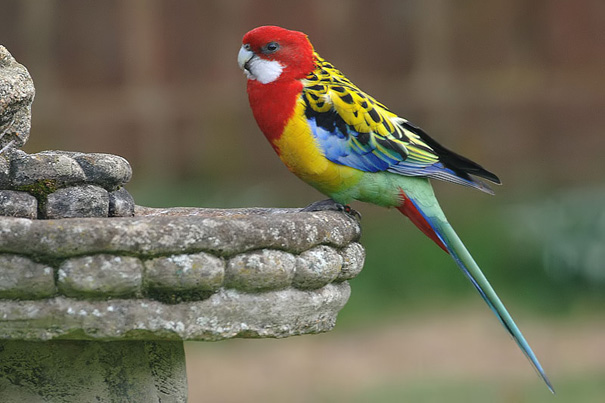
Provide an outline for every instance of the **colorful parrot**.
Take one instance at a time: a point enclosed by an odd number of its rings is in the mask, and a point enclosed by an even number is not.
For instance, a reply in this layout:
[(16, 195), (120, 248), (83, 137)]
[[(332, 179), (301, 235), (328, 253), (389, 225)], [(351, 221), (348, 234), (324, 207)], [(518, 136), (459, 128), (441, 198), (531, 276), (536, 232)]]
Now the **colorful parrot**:
[[(420, 230), (451, 256), (522, 350), (552, 392), (553, 388), (536, 356), (488, 281), (447, 220), (438, 203), (429, 180), (433, 178), (468, 186), (493, 194), (491, 188), (474, 177), (479, 177), (496, 184), (501, 184), (499, 178), (476, 163), (442, 146), (419, 128), (393, 113), (384, 105), (362, 91), (330, 63), (319, 56), (304, 33), (273, 26), (262, 26), (245, 33), (238, 56), (238, 63), (247, 76), (247, 91), (252, 112), (261, 130), (288, 169), (301, 179), (331, 198), (333, 205), (341, 208), (354, 199), (387, 207), (394, 207), (409, 218)], [(319, 209), (326, 207), (321, 202), (315, 205)]]

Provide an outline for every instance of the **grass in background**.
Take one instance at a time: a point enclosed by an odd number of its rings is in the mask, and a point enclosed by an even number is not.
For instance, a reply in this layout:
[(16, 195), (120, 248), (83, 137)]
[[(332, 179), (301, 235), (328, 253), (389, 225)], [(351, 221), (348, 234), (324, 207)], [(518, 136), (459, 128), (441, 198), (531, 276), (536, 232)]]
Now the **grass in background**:
[[(348, 401), (353, 402), (368, 402), (379, 403), (404, 402), (441, 403), (445, 401), (452, 403), (513, 403), (599, 403), (603, 401), (603, 381), (605, 372), (557, 380), (557, 395), (553, 396), (541, 383), (533, 380), (517, 381), (509, 381), (505, 384), (484, 380), (461, 379), (457, 381), (450, 379), (436, 379), (432, 380), (422, 379), (416, 382), (392, 383), (387, 383), (369, 388)], [(331, 401), (327, 397), (325, 401)], [(336, 399), (334, 401), (344, 401)]]

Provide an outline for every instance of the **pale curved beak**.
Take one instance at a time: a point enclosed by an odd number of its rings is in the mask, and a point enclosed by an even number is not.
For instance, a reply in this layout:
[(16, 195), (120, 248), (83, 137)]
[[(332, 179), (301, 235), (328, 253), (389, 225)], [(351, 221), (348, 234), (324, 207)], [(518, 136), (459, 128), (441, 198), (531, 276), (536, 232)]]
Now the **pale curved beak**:
[(239, 51), (237, 60), (239, 65), (241, 69), (245, 70), (249, 75), (250, 72), (249, 67), (249, 63), (251, 60), (255, 55), (252, 51), (245, 49), (243, 45), (242, 46)]

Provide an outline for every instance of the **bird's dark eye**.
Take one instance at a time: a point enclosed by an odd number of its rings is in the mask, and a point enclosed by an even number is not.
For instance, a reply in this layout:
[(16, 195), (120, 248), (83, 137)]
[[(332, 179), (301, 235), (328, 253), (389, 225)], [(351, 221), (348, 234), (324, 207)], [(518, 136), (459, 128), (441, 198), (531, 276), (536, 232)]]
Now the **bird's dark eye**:
[(276, 52), (280, 47), (279, 43), (275, 42), (268, 42), (262, 49), (262, 53), (266, 54), (270, 54)]

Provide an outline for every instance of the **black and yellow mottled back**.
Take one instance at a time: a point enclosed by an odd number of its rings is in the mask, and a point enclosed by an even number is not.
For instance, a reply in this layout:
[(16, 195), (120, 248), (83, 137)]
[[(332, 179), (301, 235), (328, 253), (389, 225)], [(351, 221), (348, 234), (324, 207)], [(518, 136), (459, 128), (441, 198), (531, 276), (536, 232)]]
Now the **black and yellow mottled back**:
[(336, 68), (315, 53), (316, 67), (303, 81), (303, 91), (301, 100), (305, 105), (305, 115), (312, 129), (313, 134), (328, 160), (369, 172), (386, 171), (409, 176), (425, 176), (471, 186), (491, 193), (491, 189), (469, 175), (482, 177), (495, 183), (501, 183), (497, 177), (477, 164), (447, 149), (428, 136), (425, 132), (390, 111), (387, 107), (359, 89)]

